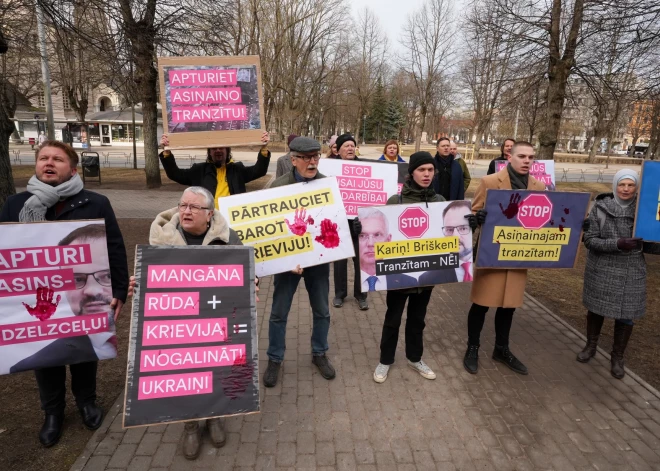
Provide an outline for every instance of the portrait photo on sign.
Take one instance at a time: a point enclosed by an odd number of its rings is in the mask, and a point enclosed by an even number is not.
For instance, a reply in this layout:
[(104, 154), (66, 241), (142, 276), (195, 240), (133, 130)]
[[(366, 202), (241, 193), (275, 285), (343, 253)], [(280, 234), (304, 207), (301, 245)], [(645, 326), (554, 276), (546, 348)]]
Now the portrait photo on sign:
[(358, 217), (363, 228), (358, 237), (362, 288), (362, 292), (392, 290), (457, 282), (472, 281), (474, 272), (472, 233), (465, 215), (471, 214), (471, 201), (462, 201), (424, 203), (358, 208)]
[(89, 220), (85, 221), (50, 222), (23, 224), (1, 224), (0, 230), (0, 375), (49, 367), (115, 358), (117, 353), (114, 319), (114, 310), (111, 306), (113, 295), (104, 221)]

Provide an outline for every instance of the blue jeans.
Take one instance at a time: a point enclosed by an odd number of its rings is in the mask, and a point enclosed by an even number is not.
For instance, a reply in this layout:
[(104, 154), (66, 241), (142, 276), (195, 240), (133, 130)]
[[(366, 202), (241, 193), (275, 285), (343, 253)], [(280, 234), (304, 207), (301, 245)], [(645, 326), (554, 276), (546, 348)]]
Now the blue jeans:
[(267, 353), (270, 360), (279, 363), (283, 361), (286, 347), (285, 338), (287, 321), (293, 298), (298, 286), (301, 276), (304, 280), (313, 314), (313, 322), (311, 342), (312, 355), (317, 356), (324, 355), (329, 348), (327, 339), (330, 325), (330, 317), (328, 301), (329, 289), (329, 263), (317, 266), (305, 268), (302, 275), (298, 275), (288, 272), (274, 275), (274, 291), (272, 309), (269, 322), (269, 345)]

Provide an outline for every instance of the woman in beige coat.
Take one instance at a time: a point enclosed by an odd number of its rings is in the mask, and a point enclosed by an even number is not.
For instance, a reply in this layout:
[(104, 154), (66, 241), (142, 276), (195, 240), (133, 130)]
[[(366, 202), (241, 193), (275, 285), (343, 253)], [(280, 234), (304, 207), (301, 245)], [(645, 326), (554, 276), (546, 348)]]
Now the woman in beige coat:
[[(515, 308), (522, 306), (527, 276), (527, 270), (491, 269), (482, 269), (476, 267), (471, 293), (472, 306), (468, 315), (468, 345), (464, 360), (464, 367), (469, 373), (476, 374), (478, 369), (478, 353), (480, 342), (480, 335), (488, 309), (492, 307), (497, 308), (495, 320), (496, 341), (492, 359), (503, 363), (517, 373), (527, 375), (527, 368), (511, 352), (508, 347), (510, 329)], [(529, 171), (534, 159), (535, 151), (531, 144), (522, 141), (515, 144), (511, 152), (510, 164), (499, 172), (483, 177), (472, 201), (472, 210), (480, 226), (485, 221), (486, 215), (484, 208), (487, 189), (527, 190), (545, 191), (545, 185), (530, 175)]]

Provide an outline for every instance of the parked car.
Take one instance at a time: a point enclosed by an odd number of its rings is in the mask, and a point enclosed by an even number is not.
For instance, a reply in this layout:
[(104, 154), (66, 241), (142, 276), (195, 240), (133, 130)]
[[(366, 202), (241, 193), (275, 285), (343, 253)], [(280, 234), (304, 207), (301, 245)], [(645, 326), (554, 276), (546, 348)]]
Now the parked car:
[(639, 143), (634, 146), (630, 146), (628, 150), (627, 154), (632, 157), (643, 158), (646, 153), (647, 150), (649, 145), (648, 143)]

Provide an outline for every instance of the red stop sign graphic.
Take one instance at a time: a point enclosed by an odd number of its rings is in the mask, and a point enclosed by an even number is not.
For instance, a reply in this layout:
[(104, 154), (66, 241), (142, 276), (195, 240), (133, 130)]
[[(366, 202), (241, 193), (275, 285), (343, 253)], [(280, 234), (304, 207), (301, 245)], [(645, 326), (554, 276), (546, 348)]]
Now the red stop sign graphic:
[(420, 208), (415, 207), (413, 208), (408, 208), (402, 212), (398, 219), (400, 232), (404, 234), (405, 237), (412, 239), (421, 238), (424, 233), (429, 229), (429, 217), (427, 213)]
[(539, 229), (549, 222), (551, 220), (553, 205), (547, 195), (541, 194), (532, 194), (520, 203), (517, 219), (525, 229)]

